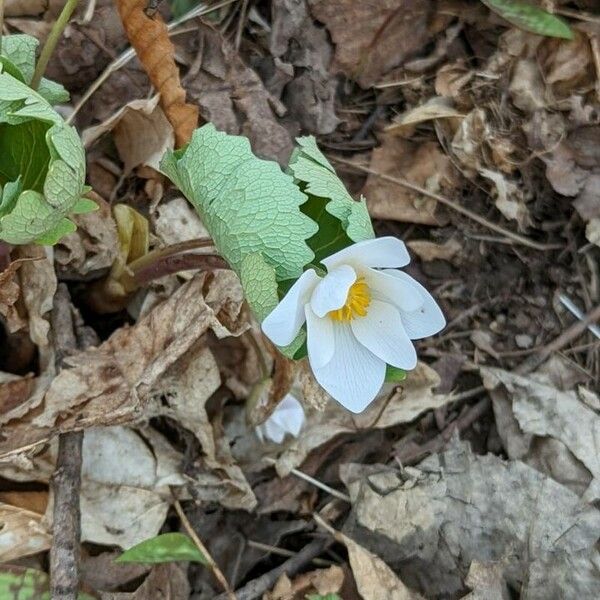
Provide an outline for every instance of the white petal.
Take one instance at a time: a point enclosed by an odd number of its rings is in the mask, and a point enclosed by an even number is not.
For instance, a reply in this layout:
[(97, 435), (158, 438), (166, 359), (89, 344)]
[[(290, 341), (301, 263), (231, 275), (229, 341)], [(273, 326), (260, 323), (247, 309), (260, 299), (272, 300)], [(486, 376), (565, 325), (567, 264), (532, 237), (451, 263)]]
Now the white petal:
[(386, 272), (395, 277), (409, 282), (419, 290), (424, 301), (423, 305), (418, 309), (414, 311), (405, 311), (401, 310), (400, 313), (406, 332), (410, 339), (421, 339), (435, 334), (442, 330), (446, 324), (446, 320), (439, 306), (429, 292), (418, 282), (409, 275), (400, 271), (391, 270)]
[(361, 413), (374, 400), (384, 383), (386, 368), (385, 362), (377, 357), (355, 339), (349, 324), (334, 323), (335, 345), (335, 350), (331, 361), (324, 366), (316, 368), (311, 364), (314, 375), (319, 384), (337, 401), (353, 413)]
[(332, 359), (334, 352), (334, 341), (333, 320), (327, 316), (323, 318), (317, 316), (311, 308), (309, 303), (305, 307), (307, 330), (307, 347), (310, 363), (316, 368), (322, 367)]
[(271, 419), (269, 419), (263, 424), (263, 428), (265, 435), (265, 437), (276, 443), (280, 443), (284, 440), (285, 436), (285, 430)]
[(376, 271), (372, 269), (368, 269), (361, 273), (370, 289), (373, 297), (377, 299), (389, 302), (398, 308), (404, 311), (414, 311), (420, 308), (424, 304), (424, 299), (418, 287), (414, 284), (414, 280), (407, 281), (402, 278), (398, 278), (393, 275), (396, 271), (387, 270), (385, 271)]
[(303, 408), (299, 401), (291, 394), (287, 394), (277, 407), (273, 413), (266, 422), (273, 422), (281, 428), (285, 433), (289, 433), (296, 437), (303, 425), (305, 417)]
[(311, 308), (318, 317), (324, 317), (328, 312), (341, 308), (345, 303), (347, 299), (349, 289), (356, 280), (357, 276), (353, 268), (348, 265), (342, 265), (329, 271), (327, 275), (322, 279), (314, 289), (310, 300)]
[(397, 268), (405, 266), (410, 262), (410, 257), (404, 243), (400, 240), (392, 236), (377, 238), (358, 242), (339, 251), (321, 261), (329, 270), (341, 264), (358, 264), (366, 267), (387, 268)]
[(366, 317), (356, 318), (351, 321), (351, 328), (358, 341), (386, 363), (398, 368), (408, 370), (415, 369), (417, 362), (417, 356), (416, 351), (404, 328), (399, 311), (392, 305), (374, 299), (369, 306)]
[(275, 344), (279, 346), (285, 346), (291, 343), (297, 335), (305, 320), (304, 306), (308, 301), (315, 286), (320, 279), (314, 270), (310, 269), (303, 273), (276, 307), (264, 320), (262, 324), (262, 329), (265, 335)]

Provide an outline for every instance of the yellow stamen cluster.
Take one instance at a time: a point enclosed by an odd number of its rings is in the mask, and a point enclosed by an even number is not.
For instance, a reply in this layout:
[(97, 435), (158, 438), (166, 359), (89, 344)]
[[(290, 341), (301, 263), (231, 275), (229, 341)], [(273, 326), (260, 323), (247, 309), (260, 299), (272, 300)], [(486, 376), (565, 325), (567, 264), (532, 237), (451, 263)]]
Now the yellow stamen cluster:
[(368, 285), (364, 282), (363, 278), (359, 278), (350, 288), (348, 294), (345, 304), (341, 308), (327, 313), (331, 318), (337, 321), (349, 321), (356, 317), (362, 317), (366, 316), (368, 307), (371, 301), (371, 295)]

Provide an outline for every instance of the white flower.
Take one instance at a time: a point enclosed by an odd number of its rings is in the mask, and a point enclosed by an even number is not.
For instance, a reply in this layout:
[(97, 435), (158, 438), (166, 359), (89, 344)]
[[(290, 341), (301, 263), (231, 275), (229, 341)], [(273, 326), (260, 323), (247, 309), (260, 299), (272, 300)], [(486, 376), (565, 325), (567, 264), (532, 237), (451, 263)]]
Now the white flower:
[(266, 336), (278, 346), (286, 346), (292, 342), (305, 322), (307, 326), (307, 343), (309, 363), (317, 381), (335, 399), (351, 412), (360, 413), (375, 399), (384, 382), (387, 364), (405, 370), (414, 369), (417, 363), (416, 351), (411, 340), (419, 339), (438, 333), (445, 325), (445, 319), (439, 307), (426, 289), (407, 274), (395, 269), (408, 265), (410, 259), (404, 243), (392, 236), (355, 243), (321, 261), (328, 271), (322, 278), (312, 269), (305, 271), (274, 310), (263, 321), (262, 328)]
[(264, 423), (256, 427), (256, 434), (262, 442), (266, 438), (278, 444), (282, 442), (287, 434), (297, 437), (304, 423), (305, 417), (303, 408), (299, 401), (291, 394), (287, 394), (279, 404), (274, 411)]

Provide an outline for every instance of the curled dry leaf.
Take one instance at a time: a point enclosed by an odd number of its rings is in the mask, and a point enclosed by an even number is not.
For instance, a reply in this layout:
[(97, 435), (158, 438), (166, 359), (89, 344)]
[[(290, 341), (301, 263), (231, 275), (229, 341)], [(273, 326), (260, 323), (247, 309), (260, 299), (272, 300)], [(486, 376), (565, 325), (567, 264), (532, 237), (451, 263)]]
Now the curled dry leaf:
[(327, 597), (327, 594), (337, 594), (341, 591), (344, 580), (344, 571), (339, 567), (335, 565), (325, 569), (321, 569), (308, 572), (298, 576), (291, 581), (285, 573), (280, 577), (272, 591), (268, 592), (263, 595), (263, 600), (289, 600), (295, 598), (312, 598), (316, 597), (321, 598)]
[(175, 62), (175, 49), (169, 37), (167, 28), (159, 12), (152, 17), (147, 16), (144, 10), (147, 4), (146, 0), (117, 0), (116, 4), (128, 38), (156, 90), (160, 95), (160, 104), (175, 133), (175, 143), (178, 148), (187, 143), (198, 123), (198, 107), (185, 102), (186, 94), (180, 83), (179, 70)]
[(111, 267), (119, 252), (119, 242), (117, 228), (111, 212), (110, 205), (95, 193), (92, 199), (100, 206), (98, 210), (86, 214), (76, 215), (72, 217), (77, 226), (76, 231), (62, 238), (55, 248), (55, 264), (60, 278), (64, 280), (81, 279), (86, 280), (98, 272)]
[(134, 326), (121, 328), (97, 348), (92, 348), (68, 358), (66, 362), (68, 367), (55, 378), (44, 398), (44, 410), (39, 414), (30, 413), (4, 427), (0, 435), (0, 456), (13, 455), (49, 439), (55, 432), (128, 422), (143, 416), (144, 407), (154, 388), (169, 368), (196, 346), (202, 336), (211, 330), (219, 337), (240, 334), (246, 327), (241, 312), (243, 298), (237, 277), (228, 271), (219, 271), (212, 275), (201, 274), (185, 284), (164, 302), (157, 306)]
[(0, 314), (5, 318), (6, 327), (10, 333), (14, 332), (25, 326), (26, 322), (21, 316), (16, 305), (20, 295), (20, 288), (17, 275), (17, 272), (24, 262), (34, 259), (27, 258), (14, 260), (0, 273)]
[(426, 240), (412, 240), (406, 242), (407, 246), (423, 261), (427, 262), (435, 260), (445, 260), (450, 261), (461, 251), (462, 246), (456, 239), (452, 238), (447, 240), (444, 244), (439, 244)]
[(159, 103), (160, 96), (156, 95), (152, 99), (135, 100), (128, 103), (101, 124), (86, 129), (81, 136), (84, 146), (88, 148), (105, 133), (111, 132), (116, 146), (124, 165), (124, 170), (126, 174), (139, 166), (149, 166), (158, 171), (160, 161), (167, 150), (172, 150), (175, 142), (173, 127), (166, 117)]

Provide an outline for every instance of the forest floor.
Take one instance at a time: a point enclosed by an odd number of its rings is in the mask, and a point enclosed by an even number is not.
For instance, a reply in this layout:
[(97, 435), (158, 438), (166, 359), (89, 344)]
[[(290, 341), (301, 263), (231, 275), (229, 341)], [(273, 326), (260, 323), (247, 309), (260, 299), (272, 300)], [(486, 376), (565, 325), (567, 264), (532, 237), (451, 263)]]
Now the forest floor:
[[(449, 325), (438, 335), (417, 343), (421, 363), (401, 385), (389, 385), (366, 413), (354, 417), (315, 388), (303, 365), (279, 364), (250, 317), (234, 275), (227, 270), (188, 270), (138, 282), (128, 277), (127, 265), (148, 251), (207, 235), (193, 209), (157, 170), (160, 157), (174, 144), (175, 135), (137, 58), (118, 59), (130, 47), (113, 0), (92, 0), (79, 6), (48, 66), (47, 75), (67, 87), (73, 102), (61, 108), (82, 135), (87, 151), (88, 181), (101, 210), (76, 217), (78, 228), (51, 250), (32, 245), (13, 249), (0, 276), (0, 577), (26, 587), (22, 567), (49, 573), (53, 525), (52, 477), (58, 456), (58, 434), (84, 430), (81, 481), (81, 578), (83, 591), (100, 599), (210, 599), (226, 595), (219, 573), (240, 600), (370, 599), (597, 599), (600, 586), (600, 329), (600, 195), (600, 14), (596, 0), (538, 2), (566, 20), (575, 34), (572, 40), (545, 37), (518, 30), (476, 0), (234, 0), (200, 17), (182, 19), (170, 32), (188, 102), (219, 129), (248, 137), (257, 155), (287, 164), (295, 136), (313, 134), (354, 197), (365, 196), (377, 233), (404, 239), (413, 258), (406, 270), (430, 290), (443, 309)], [(113, 563), (122, 551), (162, 532), (196, 533), (217, 567), (179, 561), (155, 565)], [(261, 442), (254, 429), (289, 386), (307, 412), (301, 434), (280, 444)], [(6, 0), (5, 30), (45, 38), (63, 3), (55, 0)], [(195, 6), (177, 1), (158, 9), (168, 23)], [(255, 386), (273, 369), (277, 383), (260, 396)], [(59, 461), (67, 473), (73, 456), (63, 447)]]

